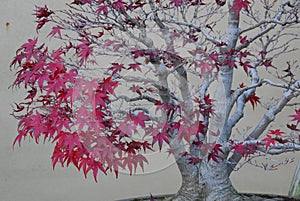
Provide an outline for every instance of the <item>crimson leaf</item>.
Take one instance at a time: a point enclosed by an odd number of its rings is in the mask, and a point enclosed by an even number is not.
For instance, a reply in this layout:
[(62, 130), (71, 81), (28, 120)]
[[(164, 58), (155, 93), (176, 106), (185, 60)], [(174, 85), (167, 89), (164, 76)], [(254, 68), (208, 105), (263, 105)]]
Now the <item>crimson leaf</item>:
[(249, 7), (250, 2), (247, 0), (234, 0), (233, 6), (230, 8), (230, 12), (231, 10), (235, 10), (236, 16), (237, 17), (238, 17), (240, 12), (243, 8), (248, 12), (249, 12), (248, 5)]

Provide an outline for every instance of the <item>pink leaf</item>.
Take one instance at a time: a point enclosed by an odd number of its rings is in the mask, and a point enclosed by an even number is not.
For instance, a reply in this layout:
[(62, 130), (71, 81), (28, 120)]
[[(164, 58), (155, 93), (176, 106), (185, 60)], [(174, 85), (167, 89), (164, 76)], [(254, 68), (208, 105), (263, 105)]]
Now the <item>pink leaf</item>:
[(108, 6), (104, 5), (100, 5), (102, 6), (99, 6), (97, 10), (97, 14), (100, 15), (102, 13), (105, 15), (109, 14), (108, 13)]
[(82, 43), (79, 45), (78, 45), (76, 49), (78, 50), (78, 55), (80, 58), (80, 65), (81, 65), (85, 62), (86, 62), (88, 58), (92, 53), (92, 48), (90, 46), (91, 42), (85, 39), (80, 40)]
[(240, 62), (240, 64), (243, 68), (247, 75), (248, 75), (248, 70), (249, 68), (253, 68), (253, 67), (249, 61), (245, 61), (247, 62)]
[(241, 37), (243, 36), (239, 36), (240, 42), (240, 43), (244, 45), (248, 44), (249, 41), (247, 40), (247, 36)]
[(149, 116), (145, 115), (145, 113), (143, 112), (139, 112), (137, 116), (131, 115), (131, 118), (135, 125), (139, 125), (143, 128), (145, 128), (145, 121), (149, 120)]
[(43, 27), (46, 23), (50, 21), (49, 19), (44, 18), (40, 20), (39, 19), (37, 26), (36, 27), (36, 31), (37, 31)]
[(55, 37), (53, 36), (58, 35), (60, 39), (62, 38), (61, 33), (61, 31), (62, 27), (58, 25), (59, 26), (52, 27), (52, 31), (47, 35), (51, 37), (49, 38)]
[(42, 18), (46, 18), (50, 16), (50, 15), (54, 13), (53, 11), (49, 11), (47, 7), (48, 6), (40, 7), (36, 6), (35, 15), (38, 19)]
[(190, 164), (195, 165), (199, 163), (201, 163), (199, 162), (203, 159), (196, 157), (191, 157), (188, 159), (189, 163)]
[(114, 91), (117, 86), (118, 86), (118, 82), (114, 81), (111, 80), (111, 77), (106, 77), (108, 78), (104, 78), (102, 83), (100, 83), (100, 87), (102, 90), (111, 94), (114, 94)]
[(112, 71), (112, 75), (113, 75), (120, 72), (122, 69), (125, 69), (124, 64), (114, 63), (112, 63), (112, 66), (108, 69)]
[(133, 71), (137, 71), (137, 70), (141, 72), (142, 72), (141, 67), (140, 68), (141, 63), (132, 63), (134, 64), (129, 64), (129, 66), (128, 70), (132, 69)]
[(293, 121), (298, 121), (296, 122), (300, 123), (300, 109), (297, 109), (295, 110), (296, 114), (288, 116), (291, 117), (293, 118)]
[(125, 7), (125, 5), (128, 3), (126, 3), (121, 0), (118, 0), (112, 3), (112, 7), (116, 10), (120, 10), (119, 9), (123, 12), (126, 12)]
[(152, 145), (153, 145), (157, 142), (159, 146), (160, 151), (162, 148), (162, 146), (163, 142), (167, 142), (165, 143), (169, 144), (169, 139), (168, 141), (169, 134), (165, 132), (160, 132), (155, 135), (153, 137)]
[(184, 1), (185, 0), (170, 0), (171, 5), (172, 4), (174, 4), (175, 7), (178, 7), (182, 5)]

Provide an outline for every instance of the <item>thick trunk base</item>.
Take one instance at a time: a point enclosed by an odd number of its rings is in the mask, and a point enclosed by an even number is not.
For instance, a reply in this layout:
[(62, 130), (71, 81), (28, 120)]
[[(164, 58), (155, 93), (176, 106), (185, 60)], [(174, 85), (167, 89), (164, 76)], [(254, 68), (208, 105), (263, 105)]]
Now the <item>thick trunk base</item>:
[[(292, 198), (287, 196), (274, 195), (264, 194), (237, 194), (238, 197), (227, 197), (228, 200), (226, 201), (236, 201), (234, 200), (243, 201), (300, 201), (299, 199)], [(189, 200), (196, 201), (209, 201), (205, 198), (199, 199), (192, 199), (182, 196), (176, 194), (176, 195), (171, 196), (169, 195), (163, 196), (163, 195), (155, 197), (154, 196), (152, 200), (151, 199), (150, 197), (138, 198), (133, 199), (119, 200), (120, 201), (166, 201), (191, 201)], [(216, 200), (214, 201), (218, 201), (220, 200)]]
[(178, 194), (176, 194), (176, 195), (170, 198), (166, 199), (166, 201), (200, 201), (200, 199), (195, 198), (191, 198)]

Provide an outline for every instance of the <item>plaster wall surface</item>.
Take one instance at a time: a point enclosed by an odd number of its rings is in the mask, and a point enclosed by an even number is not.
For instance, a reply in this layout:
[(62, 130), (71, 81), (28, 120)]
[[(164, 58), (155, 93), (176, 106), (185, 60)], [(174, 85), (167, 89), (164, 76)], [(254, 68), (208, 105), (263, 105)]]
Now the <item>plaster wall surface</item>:
[[(166, 155), (154, 156), (152, 158), (153, 163), (150, 167), (146, 167), (146, 173), (133, 176), (121, 173), (120, 178), (116, 180), (113, 174), (106, 176), (100, 176), (98, 183), (95, 183), (91, 175), (86, 180), (81, 172), (79, 174), (75, 168), (57, 168), (53, 172), (50, 157), (52, 153), (53, 144), (47, 142), (43, 144), (36, 145), (34, 141), (27, 141), (22, 143), (21, 147), (16, 146), (13, 148), (12, 143), (16, 135), (16, 131), (17, 121), (10, 115), (11, 111), (11, 105), (16, 100), (21, 100), (24, 93), (22, 90), (16, 90), (8, 89), (8, 87), (13, 81), (15, 72), (9, 70), (9, 65), (15, 53), (16, 49), (28, 39), (35, 36), (35, 30), (34, 17), (32, 15), (35, 4), (41, 6), (47, 3), (49, 8), (59, 8), (64, 6), (64, 1), (50, 0), (28, 0), (24, 1), (18, 0), (12, 0), (8, 1), (0, 0), (0, 88), (0, 201), (80, 201), (84, 200), (93, 201), (111, 201), (130, 197), (143, 196), (151, 194), (166, 194), (175, 193), (179, 187), (180, 183), (180, 177), (177, 169), (172, 160), (167, 159)], [(268, 193), (287, 194), (290, 183), (297, 163), (293, 163), (282, 167), (277, 171), (267, 172), (261, 169), (251, 167), (247, 166), (232, 176), (233, 182), (237, 189), (243, 192), (257, 192)], [(296, 157), (296, 162), (299, 158), (299, 154), (292, 154), (289, 158)], [(6, 27), (6, 23), (10, 23), (9, 28)]]

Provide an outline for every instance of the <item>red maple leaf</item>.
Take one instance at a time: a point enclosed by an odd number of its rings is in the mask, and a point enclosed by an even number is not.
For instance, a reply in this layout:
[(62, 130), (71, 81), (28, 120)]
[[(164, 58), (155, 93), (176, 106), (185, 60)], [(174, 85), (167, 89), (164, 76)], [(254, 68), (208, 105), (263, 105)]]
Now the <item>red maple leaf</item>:
[(64, 146), (68, 147), (69, 150), (73, 150), (75, 147), (80, 148), (81, 148), (81, 144), (79, 135), (76, 132), (72, 133), (62, 131), (54, 138), (53, 142), (56, 141)]
[(255, 105), (256, 107), (259, 102), (260, 104), (260, 98), (258, 96), (257, 97), (255, 93), (252, 93), (249, 98), (245, 100), (245, 104), (246, 103), (250, 101), (251, 104), (254, 110), (255, 107)]
[(243, 68), (247, 75), (248, 75), (248, 70), (249, 68), (253, 68), (253, 67), (249, 61), (245, 61), (247, 62), (240, 62), (240, 64)]
[(131, 52), (133, 56), (134, 59), (145, 56), (145, 51), (143, 50), (135, 49), (134, 48)]
[(47, 90), (47, 92), (46, 96), (47, 95), (51, 94), (53, 91), (56, 95), (57, 94), (62, 90), (66, 90), (66, 84), (62, 78), (58, 77), (54, 80), (55, 79), (51, 79), (54, 81), (49, 81), (47, 85), (43, 87)]
[(19, 50), (18, 48), (18, 51), (22, 49), (24, 49), (25, 52), (28, 53), (32, 52), (34, 49), (38, 41), (38, 38), (34, 38), (36, 39), (28, 39), (28, 42), (23, 44)]
[(76, 47), (77, 51), (78, 51), (78, 55), (80, 59), (80, 65), (81, 65), (86, 61), (87, 61), (88, 58), (92, 52), (92, 48), (90, 46), (91, 42), (86, 39), (81, 39), (80, 42), (83, 42), (81, 44)]
[(135, 9), (140, 8), (147, 4), (146, 2), (142, 2), (141, 0), (138, 0), (134, 2), (134, 6), (132, 3), (129, 7), (132, 9), (132, 8)]
[(246, 50), (244, 51), (239, 51), (237, 56), (238, 56), (240, 62), (242, 62), (242, 58), (245, 58), (249, 56), (253, 56), (254, 55), (250, 53), (250, 52)]
[(182, 0), (170, 0), (170, 2), (172, 5), (173, 3), (175, 7), (178, 7), (182, 5), (184, 1)]
[(270, 130), (269, 133), (271, 135), (275, 135), (277, 137), (281, 136), (286, 133), (279, 130), (281, 129), (277, 129), (275, 130)]
[(65, 52), (62, 48), (58, 48), (60, 49), (54, 50), (53, 51), (51, 54), (51, 58), (55, 61), (62, 61), (62, 59), (61, 55), (65, 53)]
[(275, 68), (277, 67), (273, 66), (272, 61), (271, 59), (266, 59), (266, 60), (262, 62), (262, 66), (263, 64), (268, 70), (268, 67), (271, 67), (277, 69)]
[(141, 150), (141, 144), (142, 146), (141, 142), (140, 142), (133, 140), (130, 142), (126, 142), (127, 148), (125, 149), (127, 153), (134, 154), (138, 153), (136, 152), (139, 151)]
[(97, 183), (97, 175), (99, 170), (100, 170), (105, 174), (106, 174), (106, 170), (101, 162), (99, 161), (92, 160), (91, 165), (90, 163), (89, 169), (91, 169), (93, 173), (94, 179)]
[(79, 165), (79, 169), (82, 169), (84, 174), (85, 178), (87, 177), (87, 173), (88, 173), (90, 169), (91, 159), (87, 157), (82, 157), (80, 160)]
[(222, 6), (224, 6), (226, 4), (226, 0), (215, 0), (217, 4), (217, 5)]
[(54, 148), (51, 159), (52, 159), (52, 165), (53, 169), (54, 169), (58, 161), (59, 162), (60, 162), (63, 167), (65, 155), (65, 153), (64, 149), (63, 149), (61, 144), (57, 143), (56, 142), (56, 146)]
[(46, 127), (44, 127), (45, 121), (45, 116), (36, 111), (34, 115), (32, 112), (31, 112), (27, 114), (26, 118), (21, 119), (18, 125), (18, 131), (19, 133), (15, 140), (13, 144), (14, 144), (18, 141), (20, 146), (20, 143), (21, 139), (26, 137), (29, 134), (31, 138), (34, 138), (37, 144), (41, 135), (48, 132)]
[(122, 69), (125, 69), (124, 64), (114, 63), (112, 63), (112, 66), (108, 69), (111, 70), (112, 70), (112, 75), (113, 75), (120, 72)]
[(216, 162), (220, 162), (218, 160), (219, 156), (214, 152), (210, 152), (208, 155), (208, 161), (212, 160), (211, 159)]
[(44, 19), (39, 20), (37, 25), (36, 28), (37, 33), (38, 31), (38, 30), (42, 28), (46, 23), (50, 21), (50, 20), (46, 18), (42, 18)]
[(300, 109), (297, 109), (295, 110), (296, 114), (288, 116), (291, 117), (293, 118), (293, 121), (298, 121), (296, 122), (300, 123)]
[(181, 141), (183, 138), (186, 142), (190, 143), (190, 141), (192, 136), (196, 136), (196, 137), (198, 136), (199, 128), (201, 128), (201, 124), (203, 124), (200, 122), (195, 122), (194, 124), (190, 125), (188, 125), (184, 123), (181, 125), (180, 126), (178, 130), (178, 139)]
[(126, 12), (125, 7), (125, 5), (128, 3), (126, 3), (121, 0), (118, 0), (112, 3), (112, 7), (116, 10), (120, 10), (119, 9), (123, 12), (125, 13)]
[(134, 155), (134, 159), (135, 163), (141, 167), (144, 172), (144, 163), (147, 163), (148, 165), (148, 162), (146, 158), (141, 154), (136, 154), (138, 155)]
[(234, 149), (234, 154), (238, 154), (239, 152), (243, 157), (245, 155), (245, 151), (244, 153), (246, 146), (244, 146), (242, 142), (240, 142), (235, 144), (231, 147)]
[(138, 70), (138, 71), (142, 72), (141, 67), (140, 68), (141, 63), (132, 63), (134, 64), (129, 64), (129, 66), (128, 70), (132, 69), (134, 71)]
[(202, 159), (197, 157), (192, 157), (188, 158), (188, 160), (189, 162), (187, 163), (195, 165), (199, 163)]
[(136, 127), (129, 118), (125, 118), (124, 121), (120, 122), (118, 128), (120, 132), (119, 131), (119, 135), (122, 139), (122, 137), (131, 137), (133, 132), (137, 131), (136, 130)]
[(34, 15), (39, 19), (44, 17), (46, 18), (50, 16), (50, 15), (54, 13), (53, 11), (49, 11), (46, 5), (43, 7), (34, 6), (36, 7), (35, 13)]
[(113, 77), (106, 77), (108, 78), (104, 78), (102, 83), (100, 83), (101, 87), (102, 90), (106, 92), (106, 91), (110, 93), (110, 94), (114, 94), (114, 91), (117, 86), (118, 86), (118, 82), (116, 81), (112, 81), (111, 78)]
[(22, 139), (26, 139), (24, 138), (28, 135), (27, 134), (26, 130), (23, 129), (18, 131), (18, 135), (16, 137), (13, 142), (13, 147), (16, 143), (17, 141), (20, 147), (21, 141)]
[(86, 0), (74, 0), (71, 4), (79, 5), (83, 5), (89, 2), (86, 2)]
[[(260, 103), (260, 98), (258, 96), (257, 97), (255, 93), (252, 93), (249, 98), (245, 100), (245, 104), (246, 103), (250, 101), (251, 104), (254, 110), (255, 106), (257, 106), (257, 103)], [(245, 87), (244, 83), (240, 83), (242, 84), (239, 84), (239, 88), (243, 88)], [(235, 91), (233, 90), (230, 92), (232, 93)]]
[(291, 67), (291, 63), (289, 62), (287, 62), (288, 67), (282, 71), (286, 73), (282, 78), (291, 77), (289, 78), (294, 79), (295, 74), (292, 72)]
[(17, 113), (23, 111), (25, 109), (25, 105), (24, 107), (21, 102), (20, 104), (15, 103), (16, 107), (17, 108), (12, 109), (14, 110), (12, 111)]
[(212, 64), (209, 63), (202, 60), (200, 62), (196, 62), (195, 65), (196, 68), (200, 68), (201, 69), (200, 72), (200, 77), (201, 77), (207, 72), (211, 73), (209, 72), (211, 72), (213, 68)]
[(228, 46), (227, 45), (227, 43), (226, 43), (222, 41), (223, 42), (218, 42), (214, 44), (218, 47)]
[(270, 135), (266, 135), (268, 136), (261, 140), (265, 142), (266, 142), (266, 150), (268, 150), (268, 149), (271, 144), (275, 145), (275, 139)]
[(287, 128), (288, 128), (294, 131), (300, 131), (300, 129), (298, 129), (296, 124), (287, 124)]
[(233, 6), (230, 8), (230, 12), (231, 10), (235, 10), (236, 14), (236, 17), (238, 17), (240, 12), (243, 8), (248, 12), (249, 12), (248, 5), (249, 7), (250, 2), (247, 0), (234, 0)]
[(137, 116), (131, 115), (131, 119), (134, 123), (135, 125), (139, 125), (143, 128), (145, 128), (145, 121), (149, 120), (149, 116), (148, 115), (144, 115), (146, 114), (142, 111), (140, 112), (139, 112)]
[(219, 157), (220, 159), (219, 153), (224, 153), (222, 149), (222, 145), (220, 144), (213, 143), (212, 146), (212, 150), (209, 152), (208, 157), (208, 162), (211, 159), (215, 161), (216, 162), (218, 162)]
[(49, 38), (55, 37), (53, 36), (58, 35), (60, 39), (62, 38), (61, 33), (61, 31), (62, 27), (58, 25), (59, 26), (52, 27), (52, 31), (47, 35), (51, 37)]
[(142, 93), (142, 90), (141, 92), (142, 88), (141, 87), (133, 84), (129, 89), (133, 92), (135, 92), (139, 94), (141, 97)]
[(201, 113), (205, 116), (209, 116), (210, 114), (214, 114), (214, 107), (213, 109), (214, 105), (213, 104), (214, 100), (210, 98), (210, 95), (208, 94), (204, 96), (203, 100), (201, 100), (197, 97), (193, 100), (199, 104), (199, 109), (200, 107)]
[(128, 166), (127, 167), (129, 170), (131, 176), (134, 170), (135, 173), (136, 171), (136, 169), (139, 165), (142, 169), (143, 171), (144, 167), (144, 163), (148, 163), (147, 159), (142, 155), (140, 154), (137, 155), (129, 154), (129, 156), (124, 158), (123, 165), (122, 163), (123, 167), (124, 167)]
[(162, 148), (163, 142), (167, 142), (165, 143), (169, 144), (169, 139), (168, 141), (169, 134), (166, 132), (160, 132), (155, 135), (153, 137), (152, 145), (153, 145), (157, 142), (159, 146), (160, 151)]
[(209, 59), (215, 62), (215, 63), (219, 63), (219, 54), (215, 52), (209, 54)]
[(244, 45), (248, 44), (249, 41), (247, 40), (247, 36), (241, 37), (243, 36), (239, 36), (240, 43)]
[(28, 91), (27, 90), (28, 94), (25, 99), (25, 100), (28, 99), (32, 99), (36, 96), (37, 92), (37, 89), (33, 87), (32, 88), (32, 89)]
[(97, 10), (97, 14), (100, 15), (102, 13), (105, 15), (109, 14), (108, 13), (108, 6), (106, 5), (102, 5), (100, 6), (99, 6)]

